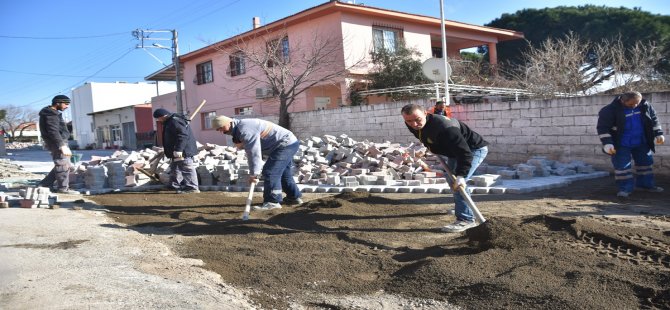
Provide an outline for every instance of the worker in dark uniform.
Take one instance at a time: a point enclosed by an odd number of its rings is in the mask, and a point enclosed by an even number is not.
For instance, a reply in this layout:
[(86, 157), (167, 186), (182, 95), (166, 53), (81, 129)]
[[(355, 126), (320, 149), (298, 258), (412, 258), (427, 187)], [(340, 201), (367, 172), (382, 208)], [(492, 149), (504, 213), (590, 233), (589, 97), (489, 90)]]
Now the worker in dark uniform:
[(187, 119), (182, 114), (172, 113), (165, 109), (159, 108), (154, 111), (153, 116), (158, 121), (163, 123), (162, 140), (165, 156), (171, 159), (170, 170), (170, 187), (176, 190), (176, 193), (200, 193), (199, 188), (194, 157), (197, 153), (197, 147), (195, 139)]

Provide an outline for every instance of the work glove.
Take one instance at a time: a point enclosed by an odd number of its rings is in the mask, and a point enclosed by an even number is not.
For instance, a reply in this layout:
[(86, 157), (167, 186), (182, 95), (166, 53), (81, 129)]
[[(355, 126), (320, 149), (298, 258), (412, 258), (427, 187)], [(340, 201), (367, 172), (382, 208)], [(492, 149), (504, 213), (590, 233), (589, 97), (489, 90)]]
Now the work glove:
[(606, 153), (610, 155), (613, 155), (617, 152), (612, 144), (606, 144), (605, 146), (604, 144), (603, 151)]
[(661, 145), (665, 143), (664, 142), (665, 140), (663, 135), (658, 135), (660, 136), (656, 136), (655, 141), (657, 145)]
[(179, 151), (174, 151), (173, 153), (173, 157), (176, 159), (177, 158), (183, 158), (183, 152)]
[(64, 156), (69, 157), (73, 156), (72, 155), (72, 152), (68, 146), (66, 145), (64, 145), (60, 147), (60, 149)]
[(457, 176), (455, 181), (453, 185), (453, 190), (455, 191), (459, 191), (461, 187), (462, 188), (465, 189), (466, 187), (466, 180), (461, 176)]

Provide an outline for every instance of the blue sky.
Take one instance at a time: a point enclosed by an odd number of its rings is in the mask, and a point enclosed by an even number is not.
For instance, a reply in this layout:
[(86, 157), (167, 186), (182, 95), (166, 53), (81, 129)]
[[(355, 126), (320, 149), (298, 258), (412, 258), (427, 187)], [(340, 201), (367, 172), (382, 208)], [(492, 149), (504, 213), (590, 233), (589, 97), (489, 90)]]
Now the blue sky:
[[(0, 83), (2, 92), (0, 107), (12, 105), (38, 109), (48, 104), (53, 96), (59, 94), (69, 95), (70, 91), (86, 82), (143, 81), (144, 77), (160, 69), (163, 65), (145, 51), (134, 47), (139, 43), (130, 33), (135, 29), (177, 29), (181, 55), (250, 29), (252, 17), (259, 16), (264, 24), (320, 4), (327, 0), (278, 1), (258, 0), (128, 0), (100, 1), (66, 0), (60, 1), (38, 0), (0, 0)], [(520, 9), (593, 4), (614, 7), (638, 7), (654, 14), (670, 15), (670, 3), (666, 0), (639, 0), (635, 1), (603, 0), (559, 0), (514, 0), (510, 1), (492, 0), (444, 0), (446, 19), (478, 25), (483, 25), (506, 13), (513, 13)], [(440, 17), (439, 0), (355, 0), (360, 4), (430, 16)], [(171, 54), (169, 50), (151, 49), (149, 51), (167, 65), (171, 63)]]

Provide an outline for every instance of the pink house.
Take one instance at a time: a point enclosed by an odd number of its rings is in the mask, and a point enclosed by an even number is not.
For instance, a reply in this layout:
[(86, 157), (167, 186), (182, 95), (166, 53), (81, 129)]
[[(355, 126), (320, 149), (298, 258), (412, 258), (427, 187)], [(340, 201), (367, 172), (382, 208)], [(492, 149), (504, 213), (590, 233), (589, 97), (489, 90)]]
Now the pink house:
[[(182, 94), (184, 113), (191, 114), (203, 99), (208, 101), (193, 119), (192, 126), (196, 138), (201, 142), (222, 143), (221, 135), (209, 127), (209, 120), (217, 115), (240, 116), (258, 116), (277, 115), (279, 111), (279, 99), (268, 84), (262, 70), (256, 64), (273, 65), (270, 61), (253, 62), (253, 57), (264, 54), (255, 52), (276, 48), (274, 52), (288, 61), (299, 72), (304, 72), (309, 52), (316, 48), (329, 49), (328, 57), (319, 61), (328, 63), (303, 78), (317, 81), (321, 77), (336, 72), (340, 73), (326, 80), (315, 83), (299, 94), (287, 111), (292, 112), (319, 109), (328, 109), (350, 104), (347, 99), (350, 87), (358, 82), (371, 68), (370, 51), (376, 48), (391, 48), (402, 39), (408, 47), (416, 48), (422, 55), (422, 61), (431, 57), (442, 57), (440, 19), (431, 17), (336, 1), (330, 1), (262, 26), (257, 18), (253, 18), (253, 29), (179, 57), (183, 70), (184, 89)], [(458, 58), (460, 50), (485, 45), (489, 48), (489, 62), (497, 64), (496, 46), (498, 42), (523, 38), (523, 34), (515, 31), (473, 25), (447, 20), (445, 24), (447, 39), (447, 53), (450, 58)], [(153, 108), (163, 107), (176, 111), (175, 94), (156, 97), (152, 99)], [(174, 68), (150, 75), (147, 80), (174, 79)]]

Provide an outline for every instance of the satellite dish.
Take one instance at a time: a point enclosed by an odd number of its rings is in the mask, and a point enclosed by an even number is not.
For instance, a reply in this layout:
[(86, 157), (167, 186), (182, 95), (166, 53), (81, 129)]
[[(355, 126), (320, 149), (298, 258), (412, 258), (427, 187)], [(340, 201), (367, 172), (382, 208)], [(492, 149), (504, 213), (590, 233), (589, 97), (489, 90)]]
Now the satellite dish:
[(445, 75), (444, 68), (444, 60), (441, 58), (430, 58), (423, 62), (422, 67), (423, 74), (429, 79), (436, 82), (441, 82), (445, 81), (447, 77), (451, 75), (452, 70), (449, 64), (447, 62), (447, 71)]

